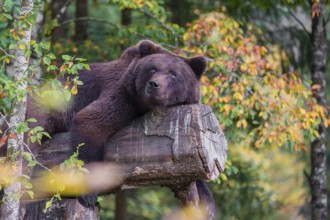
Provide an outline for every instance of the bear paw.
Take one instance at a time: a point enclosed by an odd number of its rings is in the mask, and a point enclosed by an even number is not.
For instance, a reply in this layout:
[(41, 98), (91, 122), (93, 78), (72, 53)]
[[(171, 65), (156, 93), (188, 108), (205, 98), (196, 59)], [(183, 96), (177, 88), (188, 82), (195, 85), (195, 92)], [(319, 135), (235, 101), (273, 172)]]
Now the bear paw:
[(82, 205), (87, 208), (93, 208), (97, 206), (98, 206), (97, 197), (98, 194), (96, 193), (91, 193), (93, 194), (83, 195), (78, 197), (78, 202)]

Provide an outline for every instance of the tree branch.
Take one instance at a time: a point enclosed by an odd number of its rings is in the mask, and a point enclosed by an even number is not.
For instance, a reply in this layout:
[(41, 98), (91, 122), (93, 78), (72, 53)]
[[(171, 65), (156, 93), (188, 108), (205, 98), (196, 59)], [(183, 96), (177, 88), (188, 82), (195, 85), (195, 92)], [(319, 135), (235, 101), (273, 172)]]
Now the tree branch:
[(92, 21), (99, 22), (103, 23), (108, 24), (118, 29), (122, 28), (120, 26), (120, 25), (114, 23), (107, 20), (98, 18), (90, 17), (80, 17), (78, 18), (70, 19), (66, 20), (58, 25), (60, 26), (65, 25), (72, 22), (81, 21)]
[(74, 0), (67, 0), (64, 5), (60, 8), (59, 13), (56, 14), (54, 18), (55, 19), (59, 19), (64, 15), (67, 10), (69, 6), (73, 1)]
[(137, 10), (142, 13), (146, 15), (148, 17), (155, 21), (166, 30), (172, 34), (174, 36), (175, 40), (175, 46), (178, 47), (178, 38), (181, 36), (177, 34), (172, 28), (167, 25), (162, 21), (154, 16), (154, 15), (147, 11), (145, 11), (140, 8), (137, 9)]

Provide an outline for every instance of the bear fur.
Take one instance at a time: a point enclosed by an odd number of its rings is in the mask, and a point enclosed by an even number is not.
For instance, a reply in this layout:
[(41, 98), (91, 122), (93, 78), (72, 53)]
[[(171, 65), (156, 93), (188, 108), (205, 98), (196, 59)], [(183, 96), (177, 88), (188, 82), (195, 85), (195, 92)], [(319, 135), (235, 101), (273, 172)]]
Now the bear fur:
[[(28, 105), (27, 118), (33, 117), (38, 119), (38, 125), (43, 126), (50, 135), (60, 132), (71, 131), (72, 148), (73, 152), (80, 143), (85, 143), (79, 150), (79, 159), (83, 160), (85, 163), (102, 160), (103, 146), (114, 133), (126, 126), (129, 122), (151, 110), (160, 110), (174, 105), (199, 103), (200, 97), (200, 88), (199, 81), (207, 66), (207, 60), (202, 56), (190, 58), (185, 58), (172, 53), (148, 40), (143, 40), (136, 46), (131, 47), (124, 51), (119, 59), (111, 62), (90, 64), (91, 71), (83, 70), (79, 72), (79, 79), (84, 82), (78, 89), (78, 93), (74, 98), (72, 105), (64, 111), (53, 111), (45, 113), (42, 109), (36, 110), (36, 106), (32, 104)], [(94, 206), (96, 202), (96, 195), (80, 197), (79, 201), (86, 206)]]
[(126, 50), (120, 59), (106, 64), (99, 64), (91, 65), (91, 72), (82, 70), (79, 74), (84, 85), (78, 88), (79, 91), (74, 100), (73, 109), (73, 119), (70, 128), (72, 140), (72, 145), (75, 149), (80, 143), (86, 143), (79, 151), (80, 158), (86, 162), (94, 161), (102, 159), (102, 147), (106, 142), (109, 137), (133, 120), (151, 110), (163, 109), (172, 105), (198, 103), (200, 98), (199, 85), (199, 80), (206, 67), (206, 61), (204, 57), (184, 58), (171, 53), (149, 41), (141, 41), (137, 46)]

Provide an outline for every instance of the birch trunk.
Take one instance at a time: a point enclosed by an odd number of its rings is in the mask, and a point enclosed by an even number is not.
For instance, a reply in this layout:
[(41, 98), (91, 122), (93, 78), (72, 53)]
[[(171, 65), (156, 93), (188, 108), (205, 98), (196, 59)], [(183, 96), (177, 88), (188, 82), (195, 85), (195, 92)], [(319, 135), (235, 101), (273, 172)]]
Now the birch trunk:
[[(13, 77), (15, 81), (19, 81), (20, 83), (15, 94), (19, 95), (22, 91), (22, 99), (18, 99), (16, 103), (13, 105), (12, 112), (12, 116), (10, 117), (9, 124), (11, 128), (16, 128), (17, 125), (25, 121), (26, 101), (26, 92), (27, 82), (25, 78), (27, 78), (28, 60), (23, 50), (18, 47), (21, 44), (28, 45), (31, 38), (31, 27), (23, 27), (24, 34), (18, 42), (16, 53), (16, 58), (14, 62), (14, 67), (15, 73)], [(1, 207), (1, 219), (14, 220), (19, 219), (20, 207), (19, 196), (21, 192), (21, 186), (19, 182), (15, 182), (11, 185), (5, 189), (5, 197), (3, 205)], [(16, 138), (8, 138), (8, 156), (14, 152), (23, 151), (23, 146), (24, 134), (17, 134), (16, 130), (11, 130), (11, 134), (15, 134)], [(31, 13), (33, 8), (34, 2), (33, 0), (22, 0), (20, 7), (20, 16), (26, 16)], [(17, 168), (12, 170), (16, 176), (20, 176), (22, 172), (22, 157), (18, 156), (15, 160), (10, 163)]]
[[(37, 15), (35, 24), (32, 28), (31, 33), (31, 40), (35, 40), (36, 42), (40, 42), (42, 37), (43, 26), (44, 20), (44, 4), (43, 0), (39, 0), (35, 2), (35, 6), (40, 8)], [(35, 67), (34, 68), (34, 76), (31, 83), (32, 84), (36, 86), (39, 86), (40, 84), (39, 80), (42, 75), (42, 70), (41, 65), (37, 63), (40, 62), (41, 56), (34, 52), (31, 54), (30, 61), (30, 65)]]
[[(319, 128), (319, 137), (314, 140), (311, 145), (311, 177), (310, 181), (311, 185), (312, 197), (311, 205), (312, 211), (312, 220), (327, 220), (327, 185), (326, 162), (326, 128), (321, 124)], [(311, 74), (312, 74), (312, 84), (317, 84), (321, 86), (315, 93), (314, 95), (320, 105), (326, 106), (325, 90), (326, 86), (326, 81), (325, 76), (326, 70), (327, 50), (326, 27), (326, 13), (325, 0), (320, 0), (319, 3), (311, 3), (317, 6), (319, 10), (312, 18), (312, 33), (311, 37), (312, 49)]]

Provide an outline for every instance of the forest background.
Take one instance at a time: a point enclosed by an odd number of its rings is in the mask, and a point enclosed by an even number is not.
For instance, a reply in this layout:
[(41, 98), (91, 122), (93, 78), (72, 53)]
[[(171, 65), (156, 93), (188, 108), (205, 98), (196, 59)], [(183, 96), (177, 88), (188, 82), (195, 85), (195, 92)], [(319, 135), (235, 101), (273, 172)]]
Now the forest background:
[[(241, 0), (226, 1), (214, 0), (77, 0), (35, 1), (30, 15), (20, 16), (21, 2), (13, 0), (0, 1), (0, 48), (1, 69), (0, 100), (2, 115), (10, 114), (15, 94), (14, 89), (8, 86), (8, 81), (15, 59), (13, 52), (17, 48), (23, 50), (30, 59), (29, 77), (32, 85), (36, 77), (50, 78), (64, 71), (75, 71), (89, 67), (84, 63), (103, 62), (117, 59), (123, 50), (143, 39), (150, 39), (168, 49), (185, 56), (205, 55), (209, 62), (207, 73), (202, 79), (202, 102), (211, 106), (216, 114), (229, 142), (227, 170), (214, 182), (210, 183), (217, 205), (217, 218), (231, 219), (310, 219), (311, 213), (312, 188), (315, 178), (321, 178), (321, 182), (325, 183), (326, 175), (313, 177), (313, 169), (323, 165), (311, 163), (311, 155), (314, 149), (325, 157), (325, 129), (329, 122), (326, 103), (322, 92), (330, 93), (330, 89), (325, 87), (325, 78), (315, 77), (317, 61), (323, 62), (323, 76), (330, 65), (327, 58), (329, 39), (329, 1), (280, 0), (268, 1), (253, 0), (249, 1)], [(159, 187), (129, 190), (118, 193), (117, 198), (113, 195), (100, 198), (102, 219), (115, 218), (116, 211), (125, 219), (160, 219), (178, 208), (179, 204), (167, 189)], [(24, 36), (19, 30), (19, 25), (32, 26), (32, 40), (27, 44), (19, 43)], [(318, 36), (314, 25), (318, 17), (323, 23), (325, 41), (316, 42)], [(67, 85), (65, 95), (69, 99), (77, 92), (77, 84)], [(116, 199), (124, 202), (120, 210), (115, 210)], [(2, 136), (0, 144), (7, 139), (16, 137)], [(330, 165), (329, 161), (322, 171), (324, 173)], [(316, 56), (317, 52), (321, 53), (321, 59)], [(324, 47), (324, 52), (316, 50)], [(84, 59), (74, 60), (77, 56)], [(32, 160), (28, 155), (23, 158)], [(326, 204), (320, 212), (326, 210)], [(326, 77), (328, 83), (329, 73)]]

